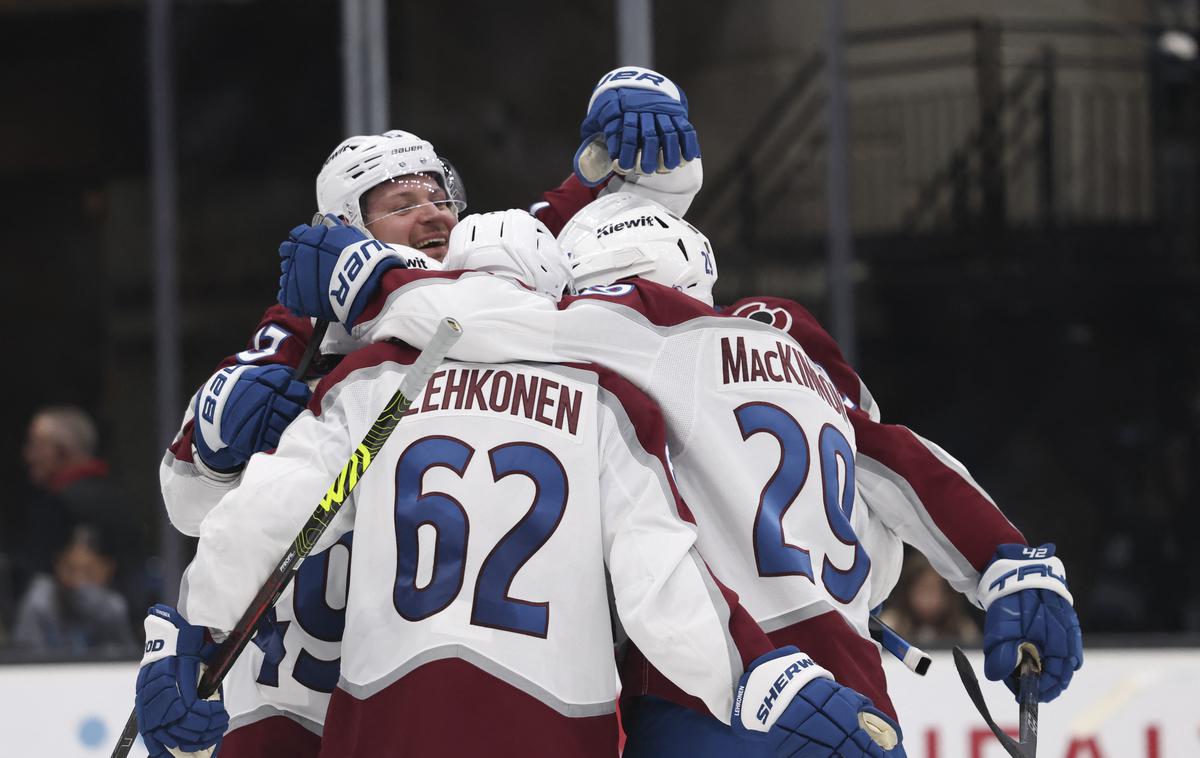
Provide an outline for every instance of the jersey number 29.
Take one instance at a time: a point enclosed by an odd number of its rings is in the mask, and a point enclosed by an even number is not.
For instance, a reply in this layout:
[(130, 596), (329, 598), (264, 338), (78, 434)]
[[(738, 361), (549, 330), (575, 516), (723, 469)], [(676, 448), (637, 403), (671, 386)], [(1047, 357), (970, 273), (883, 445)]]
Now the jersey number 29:
[[(757, 433), (767, 433), (775, 438), (780, 448), (780, 461), (774, 473), (762, 490), (753, 528), (753, 538), (759, 576), (801, 575), (816, 583), (809, 551), (786, 541), (783, 529), (784, 516), (806, 485), (809, 473), (810, 446), (804, 431), (794, 417), (780, 407), (768, 403), (752, 402), (740, 406), (733, 412), (745, 441)], [(822, 561), (821, 580), (831, 596), (843, 603), (851, 603), (865, 582), (872, 563), (851, 525), (855, 491), (854, 452), (846, 437), (835, 426), (824, 424), (818, 438), (820, 483), (825, 515), (832, 532), (840, 542), (854, 548), (853, 562), (847, 569), (837, 568), (826, 555)]]

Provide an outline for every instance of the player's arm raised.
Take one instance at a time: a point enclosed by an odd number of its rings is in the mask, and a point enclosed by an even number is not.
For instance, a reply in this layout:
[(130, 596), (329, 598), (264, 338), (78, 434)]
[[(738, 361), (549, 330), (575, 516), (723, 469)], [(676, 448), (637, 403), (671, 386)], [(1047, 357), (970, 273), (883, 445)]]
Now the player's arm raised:
[[(337, 227), (322, 244), (314, 244), (304, 227), (297, 227), (280, 249), (281, 267), (279, 302), (302, 316), (328, 313), (341, 322), (355, 339), (365, 344), (395, 338), (416, 346), (428, 344), (444, 317), (453, 315), (464, 325), (464, 335), (454, 347), (449, 357), (481, 362), (520, 360), (558, 361), (564, 358), (554, 348), (554, 325), (557, 318), (556, 297), (536, 291), (501, 276), (461, 270), (429, 271), (412, 268), (392, 268), (374, 279), (354, 264), (356, 254), (381, 244), (350, 227)], [(449, 258), (459, 246), (493, 240), (497, 248), (514, 250), (533, 245), (539, 224), (526, 211), (516, 211), (468, 216), (451, 232)]]
[(696, 130), (689, 120), (687, 100), (681, 88), (660, 73), (642, 67), (620, 67), (603, 75), (593, 90), (580, 130), (581, 143), (574, 160), (574, 172), (560, 185), (547, 193), (529, 210), (556, 235), (577, 211), (600, 195), (623, 191), (644, 196), (661, 203), (680, 216), (685, 214), (702, 185), (703, 175), (699, 143)]

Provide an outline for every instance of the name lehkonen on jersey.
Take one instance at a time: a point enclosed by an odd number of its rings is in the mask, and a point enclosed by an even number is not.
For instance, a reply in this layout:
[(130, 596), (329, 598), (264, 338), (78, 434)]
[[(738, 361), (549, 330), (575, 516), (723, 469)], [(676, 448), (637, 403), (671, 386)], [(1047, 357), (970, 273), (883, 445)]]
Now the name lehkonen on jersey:
[(435, 372), (427, 384), (419, 406), (414, 404), (408, 414), (425, 413), (448, 410), (477, 410), (522, 417), (576, 435), (583, 393), (579, 390), (546, 377), (501, 369), (473, 369), (451, 369)]
[(732, 344), (730, 337), (721, 337), (722, 385), (759, 382), (797, 384), (811, 389), (848, 421), (847, 415), (840, 395), (821, 367), (815, 364), (800, 350), (780, 341), (774, 342), (774, 349), (747, 348), (744, 337), (739, 336)]

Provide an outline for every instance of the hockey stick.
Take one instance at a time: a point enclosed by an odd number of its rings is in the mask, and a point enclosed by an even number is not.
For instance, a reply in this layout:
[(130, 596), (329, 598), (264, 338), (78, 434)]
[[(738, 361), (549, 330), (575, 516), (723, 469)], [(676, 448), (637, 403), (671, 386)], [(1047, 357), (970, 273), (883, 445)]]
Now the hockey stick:
[[(310, 339), (302, 356), (293, 373), (293, 379), (304, 382), (304, 376), (312, 360), (318, 351), (329, 326), (329, 322), (316, 318)], [(311, 227), (322, 224), (328, 227), (334, 226), (333, 220), (329, 218), (324, 214), (317, 212), (313, 217), (310, 223)]]
[(293, 373), (293, 380), (304, 381), (304, 376), (312, 360), (316, 354), (329, 326), (329, 321), (317, 319), (314, 325), (310, 340), (302, 356)]
[[(956, 668), (971, 700), (1006, 752), (1014, 758), (1036, 758), (1037, 718), (1037, 678), (1041, 670), (1035, 658), (1023, 644), (1021, 661), (1018, 667), (1021, 678), (1020, 714), (1021, 722), (1019, 743), (998, 727), (992, 718), (984, 700), (976, 675), (966, 655), (960, 647), (955, 646), (952, 651)], [(1027, 703), (1032, 703), (1031, 710)]]
[(917, 675), (924, 676), (931, 665), (932, 659), (927, 653), (909, 642), (883, 621), (875, 614), (870, 614), (868, 622), (868, 629), (871, 637), (877, 641), (883, 648), (892, 654)]
[[(435, 370), (462, 333), (462, 328), (455, 319), (447, 318), (441, 324), (426, 348), (412, 365), (398, 388), (322, 498), (288, 550), (279, 561), (227, 638), (220, 644), (208, 662), (198, 685), (198, 696), (204, 700), (215, 692), (238, 656), (255, 633), (258, 625), (294, 576), (302, 560), (308, 555), (409, 408), (413, 398), (422, 390)], [(126, 758), (138, 734), (135, 709), (131, 714), (110, 758)]]
[(1038, 728), (1038, 712), (1039, 680), (1041, 672), (1041, 664), (1036, 647), (1029, 643), (1024, 643), (1020, 646), (1021, 658), (1018, 668), (1019, 682), (1019, 736), (1021, 744), (1027, 747), (1026, 754), (1031, 758), (1036, 755)]

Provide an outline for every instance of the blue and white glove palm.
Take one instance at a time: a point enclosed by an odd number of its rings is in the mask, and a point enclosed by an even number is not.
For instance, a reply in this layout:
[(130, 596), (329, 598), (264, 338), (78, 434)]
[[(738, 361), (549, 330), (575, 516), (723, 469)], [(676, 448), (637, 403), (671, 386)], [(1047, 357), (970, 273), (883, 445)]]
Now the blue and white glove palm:
[(352, 326), (377, 288), (384, 273), (393, 268), (408, 266), (401, 252), (389, 245), (368, 237), (361, 231), (328, 217), (333, 225), (300, 225), (292, 229), (287, 240), (280, 245), (281, 271), (278, 301), (295, 313)]
[(215, 644), (206, 640), (204, 628), (188, 624), (174, 608), (160, 603), (149, 609), (145, 623), (146, 645), (136, 684), (135, 705), (138, 728), (151, 758), (188, 755), (207, 756), (218, 746), (228, 726), (229, 716), (220, 697), (220, 690), (207, 700), (200, 699), (197, 690), (203, 662), (215, 649)]
[(766, 740), (776, 755), (791, 758), (905, 758), (900, 727), (863, 695), (834, 681), (832, 675), (794, 647), (787, 646), (762, 656), (753, 661), (739, 680), (731, 722), (734, 731), (750, 739)]
[(688, 120), (688, 103), (683, 91), (667, 78), (649, 69), (631, 66), (619, 68), (606, 74), (596, 86), (589, 102), (587, 114), (580, 126), (581, 144), (574, 158), (575, 174), (588, 187), (600, 185), (615, 170), (625, 173), (637, 170), (644, 174), (665, 173), (678, 168), (682, 161), (691, 161), (701, 156), (696, 129)]
[(196, 396), (194, 407), (195, 423), (193, 441), (201, 462), (209, 469), (219, 472), (232, 472), (241, 469), (254, 453), (275, 448), (284, 429), (305, 409), (311, 393), (307, 385), (292, 378), (292, 369), (281, 365), (254, 366), (250, 365), (235, 365), (217, 371), (205, 384)]
[(1000, 545), (979, 583), (979, 598), (986, 612), (984, 627), (985, 675), (989, 680), (1005, 682), (1015, 696), (1018, 691), (1018, 678), (1014, 675), (1020, 659), (1022, 643), (1030, 643), (1036, 648), (1042, 671), (1039, 681), (1039, 701), (1050, 702), (1066, 689), (1083, 660), (1081, 629), (1066, 582), (1065, 569), (1052, 543), (1036, 547), (1014, 544)]

